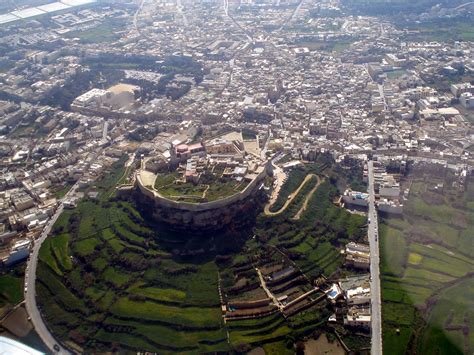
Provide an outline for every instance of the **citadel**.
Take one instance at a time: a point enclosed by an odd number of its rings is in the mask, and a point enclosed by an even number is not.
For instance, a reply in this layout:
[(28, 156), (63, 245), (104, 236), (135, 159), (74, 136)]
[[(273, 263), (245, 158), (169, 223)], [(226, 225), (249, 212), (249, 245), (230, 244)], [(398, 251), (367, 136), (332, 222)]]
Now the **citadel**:
[(241, 134), (233, 131), (223, 136), (194, 144), (171, 144), (170, 149), (163, 152), (154, 152), (148, 156), (143, 157), (141, 165), (136, 174), (135, 185), (142, 196), (140, 198), (153, 206), (153, 214), (158, 220), (179, 228), (193, 229), (220, 228), (230, 223), (247, 210), (255, 207), (259, 200), (258, 196), (264, 187), (264, 179), (273, 172), (269, 161), (252, 151), (251, 142), (244, 142)]

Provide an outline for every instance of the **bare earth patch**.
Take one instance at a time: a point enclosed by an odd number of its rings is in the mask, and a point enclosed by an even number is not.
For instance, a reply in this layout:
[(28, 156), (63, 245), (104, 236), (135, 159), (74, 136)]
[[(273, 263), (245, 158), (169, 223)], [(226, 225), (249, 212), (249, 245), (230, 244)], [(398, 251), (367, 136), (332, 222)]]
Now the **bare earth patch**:
[(331, 354), (334, 355), (345, 355), (345, 351), (341, 344), (337, 340), (331, 343), (327, 338), (326, 334), (322, 334), (317, 340), (313, 339), (308, 340), (305, 344), (304, 354), (307, 355)]
[(28, 316), (24, 307), (19, 307), (9, 315), (2, 324), (3, 327), (16, 336), (21, 338), (26, 336), (33, 328), (31, 324), (28, 320)]

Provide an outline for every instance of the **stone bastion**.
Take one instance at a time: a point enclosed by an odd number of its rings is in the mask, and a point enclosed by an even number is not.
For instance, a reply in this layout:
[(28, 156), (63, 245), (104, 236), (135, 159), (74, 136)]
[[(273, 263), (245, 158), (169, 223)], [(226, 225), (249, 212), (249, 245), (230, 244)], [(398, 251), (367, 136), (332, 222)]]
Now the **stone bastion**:
[(171, 225), (176, 229), (193, 230), (193, 229), (208, 230), (220, 229), (244, 217), (248, 211), (257, 208), (260, 204), (264, 193), (263, 186), (264, 179), (271, 174), (272, 165), (268, 161), (263, 168), (243, 190), (232, 195), (214, 201), (197, 203), (178, 201), (163, 196), (151, 186), (146, 184), (142, 174), (146, 172), (142, 170), (136, 172), (135, 186), (139, 193), (138, 199), (148, 208), (152, 208), (152, 214), (155, 219), (161, 222)]

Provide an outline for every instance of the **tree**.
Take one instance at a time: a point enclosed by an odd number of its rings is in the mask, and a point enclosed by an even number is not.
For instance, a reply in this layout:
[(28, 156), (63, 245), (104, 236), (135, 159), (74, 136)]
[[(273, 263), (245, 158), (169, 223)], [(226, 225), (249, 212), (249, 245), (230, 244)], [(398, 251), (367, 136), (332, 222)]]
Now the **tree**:
[(248, 344), (244, 343), (238, 343), (234, 348), (234, 350), (238, 353), (246, 353), (251, 350), (252, 347)]
[(302, 341), (298, 341), (296, 344), (296, 355), (304, 355), (305, 351), (305, 343)]

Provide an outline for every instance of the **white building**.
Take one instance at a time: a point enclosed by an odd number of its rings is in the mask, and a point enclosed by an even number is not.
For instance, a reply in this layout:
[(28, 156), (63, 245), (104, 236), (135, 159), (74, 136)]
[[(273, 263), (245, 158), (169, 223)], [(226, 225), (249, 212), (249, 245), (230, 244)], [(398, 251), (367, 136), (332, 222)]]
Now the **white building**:
[(98, 104), (99, 105), (103, 103), (107, 95), (107, 90), (97, 89), (98, 88), (94, 88), (89, 91), (81, 95), (74, 100), (74, 104), (78, 106), (82, 106), (84, 107), (89, 105), (92, 103)]
[(461, 94), (459, 98), (460, 103), (464, 108), (469, 109), (473, 109), (474, 107), (474, 96), (472, 93), (468, 92)]
[(371, 324), (371, 315), (368, 315), (355, 313), (353, 314), (348, 314), (343, 317), (344, 325), (349, 326), (366, 328), (370, 328)]
[(469, 83), (463, 83), (459, 84), (452, 84), (450, 88), (452, 93), (455, 97), (459, 97), (462, 94), (468, 92), (473, 93), (474, 91), (474, 86)]
[(367, 207), (368, 205), (368, 200), (369, 194), (367, 193), (360, 192), (347, 189), (342, 197), (342, 199), (345, 204), (358, 206)]

